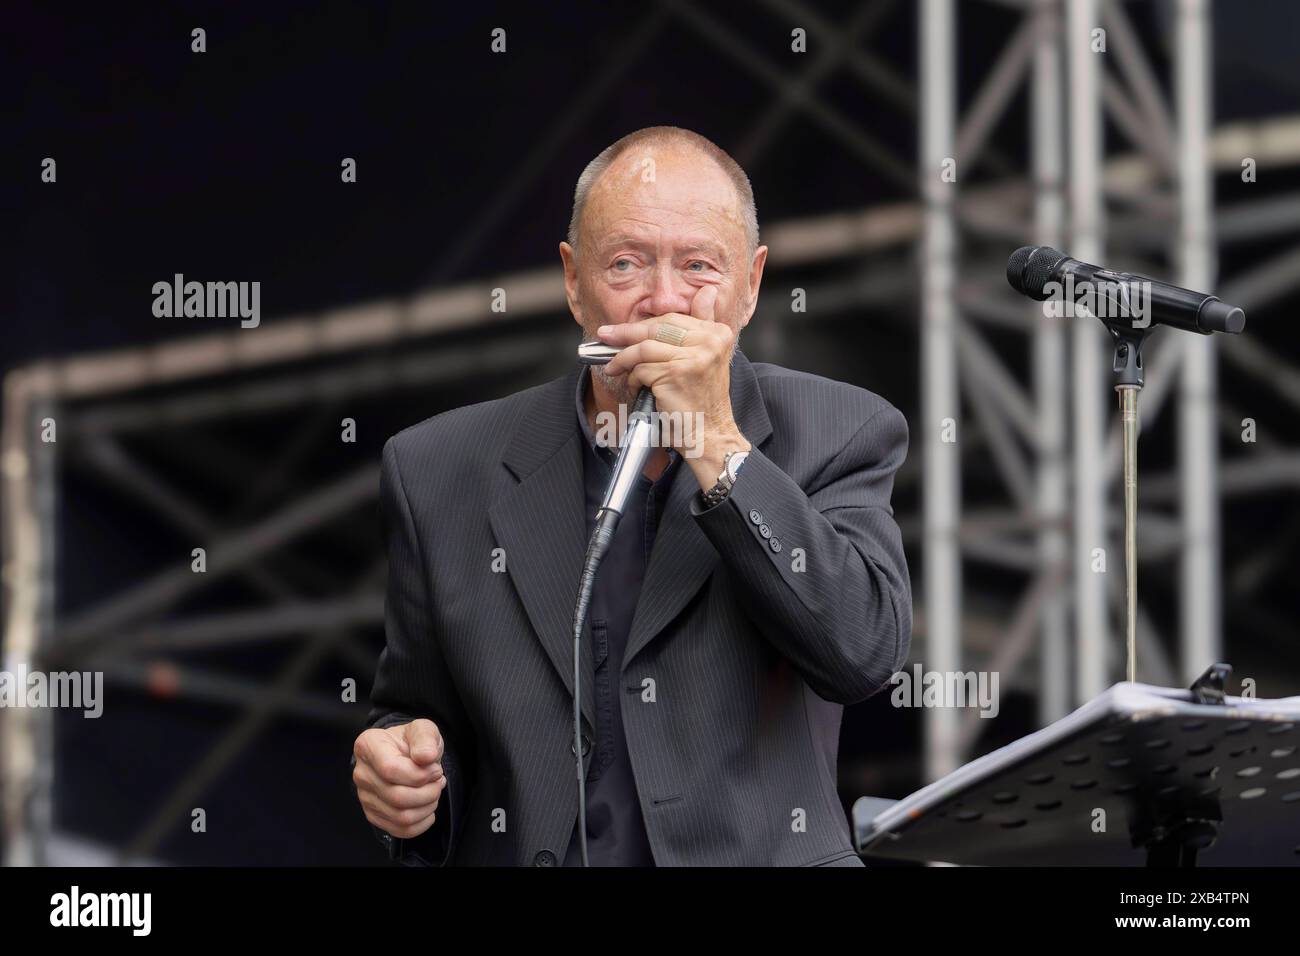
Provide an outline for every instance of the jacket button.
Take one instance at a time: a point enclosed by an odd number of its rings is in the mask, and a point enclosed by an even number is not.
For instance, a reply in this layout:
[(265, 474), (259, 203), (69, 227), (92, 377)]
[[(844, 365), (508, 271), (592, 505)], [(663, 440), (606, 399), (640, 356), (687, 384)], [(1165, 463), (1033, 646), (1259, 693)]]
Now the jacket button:
[[(591, 739), (585, 735), (582, 737), (583, 747), (583, 756), (586, 756), (590, 751)], [(571, 741), (569, 747), (572, 756), (576, 753), (574, 745)]]
[(551, 850), (542, 850), (535, 855), (533, 865), (539, 867), (555, 866), (556, 862), (556, 856)]
[(769, 541), (769, 546), (774, 553), (779, 553), (782, 549), (781, 543), (779, 539), (773, 536)]
[(751, 510), (749, 513), (750, 522), (756, 525), (761, 525), (763, 522), (763, 516), (756, 510)]
[(758, 530), (761, 536), (766, 539), (770, 538), (772, 533), (770, 527), (766, 524), (759, 524)]

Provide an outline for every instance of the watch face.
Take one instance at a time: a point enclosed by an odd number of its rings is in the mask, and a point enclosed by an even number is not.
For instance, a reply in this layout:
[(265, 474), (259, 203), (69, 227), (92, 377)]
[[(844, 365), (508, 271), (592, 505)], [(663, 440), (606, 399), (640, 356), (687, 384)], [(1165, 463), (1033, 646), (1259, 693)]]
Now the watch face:
[(740, 470), (748, 456), (748, 452), (739, 452), (732, 455), (728, 460), (726, 470), (733, 482), (739, 474)]

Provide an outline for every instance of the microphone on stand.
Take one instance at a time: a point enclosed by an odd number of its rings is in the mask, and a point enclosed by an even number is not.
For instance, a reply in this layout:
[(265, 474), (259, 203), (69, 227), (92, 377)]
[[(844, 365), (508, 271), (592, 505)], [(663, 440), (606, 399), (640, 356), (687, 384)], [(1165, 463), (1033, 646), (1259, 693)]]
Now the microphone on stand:
[(1112, 369), (1119, 401), (1123, 440), (1124, 529), (1127, 659), (1127, 680), (1136, 682), (1137, 554), (1137, 470), (1138, 394), (1144, 382), (1141, 346), (1154, 324), (1205, 335), (1216, 333), (1240, 334), (1245, 328), (1245, 310), (1221, 301), (1216, 295), (1187, 289), (1140, 275), (1117, 272), (1073, 258), (1050, 246), (1024, 246), (1011, 253), (1006, 266), (1006, 278), (1014, 290), (1039, 302), (1055, 298), (1085, 305), (1086, 310), (1103, 322), (1114, 341)]
[(1041, 302), (1058, 294), (1073, 299), (1087, 299), (1095, 316), (1108, 324), (1127, 324), (1135, 328), (1158, 324), (1207, 335), (1215, 332), (1241, 334), (1245, 325), (1245, 314), (1242, 309), (1223, 302), (1213, 295), (1194, 291), (1136, 274), (1117, 272), (1072, 258), (1049, 246), (1024, 246), (1014, 251), (1008, 259), (1007, 276), (1010, 285), (1018, 292)]

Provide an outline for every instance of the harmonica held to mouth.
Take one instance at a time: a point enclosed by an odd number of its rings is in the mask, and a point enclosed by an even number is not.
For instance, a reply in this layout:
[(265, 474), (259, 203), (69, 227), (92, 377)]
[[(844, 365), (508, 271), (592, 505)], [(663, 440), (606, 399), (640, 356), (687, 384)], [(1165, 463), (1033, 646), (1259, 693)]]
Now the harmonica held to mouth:
[(608, 363), (611, 359), (622, 351), (621, 347), (611, 346), (599, 341), (580, 342), (577, 350), (578, 360), (585, 365), (603, 365)]

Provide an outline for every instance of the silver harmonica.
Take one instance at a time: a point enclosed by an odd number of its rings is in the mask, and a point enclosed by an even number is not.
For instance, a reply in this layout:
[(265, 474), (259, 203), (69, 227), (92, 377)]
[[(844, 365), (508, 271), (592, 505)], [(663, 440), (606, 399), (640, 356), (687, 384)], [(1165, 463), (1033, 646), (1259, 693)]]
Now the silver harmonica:
[(606, 365), (612, 358), (621, 352), (623, 348), (608, 345), (599, 341), (581, 342), (577, 350), (578, 359), (583, 365)]

